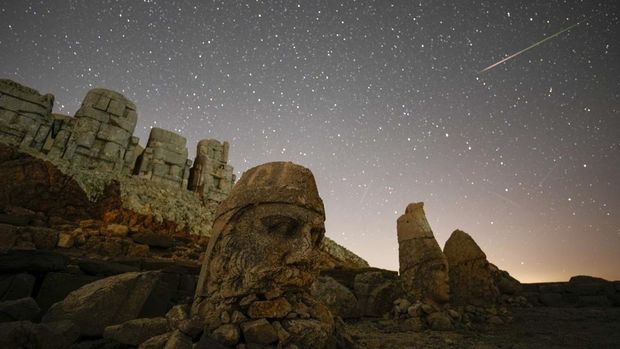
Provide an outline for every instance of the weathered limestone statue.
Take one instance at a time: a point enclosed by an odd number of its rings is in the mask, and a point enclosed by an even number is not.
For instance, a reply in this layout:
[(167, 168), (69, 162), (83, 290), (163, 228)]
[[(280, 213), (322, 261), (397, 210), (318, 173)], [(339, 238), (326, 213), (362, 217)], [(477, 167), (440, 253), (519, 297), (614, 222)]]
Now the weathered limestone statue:
[(199, 193), (205, 201), (213, 201), (219, 203), (223, 201), (228, 195), (232, 189), (235, 179), (233, 172), (233, 168), (227, 164), (228, 160), (229, 146), (228, 142), (221, 143), (213, 139), (205, 139), (198, 142), (195, 161), (190, 173), (189, 186), (189, 190)]
[(121, 171), (125, 165), (125, 156), (129, 146), (135, 143), (132, 137), (137, 121), (137, 114), (135, 104), (119, 93), (111, 90), (97, 88), (89, 91), (75, 115), (75, 121), (72, 134), (63, 157), (81, 167), (107, 170), (112, 171)]
[(471, 304), (476, 305), (484, 305), (496, 303), (499, 295), (499, 291), (494, 281), (493, 269), (487, 260), (486, 255), (468, 234), (460, 230), (455, 230), (446, 242), (444, 249), (444, 253), (447, 258), (450, 267), (449, 274), (450, 281), (451, 299), (453, 303), (461, 305)]
[(408, 205), (404, 214), (397, 219), (397, 230), (399, 246), (399, 269), (403, 286), (408, 297), (437, 307), (449, 301), (450, 293), (448, 278), (448, 263), (436, 240), (425, 216), (422, 202), (418, 203), (412, 203)]
[(42, 95), (37, 91), (8, 79), (0, 79), (0, 141), (21, 147), (28, 147), (40, 150), (50, 130), (51, 122), (50, 114), (54, 103), (54, 96), (50, 94)]
[(173, 132), (158, 128), (152, 128), (149, 137), (146, 148), (138, 159), (134, 173), (142, 177), (148, 178), (154, 181), (165, 183), (176, 187), (187, 188), (191, 161), (187, 159), (188, 153), (185, 138)]
[(213, 228), (214, 234), (209, 242), (199, 280), (192, 312), (204, 321), (206, 333), (221, 344), (232, 346), (241, 343), (262, 345), (266, 348), (335, 348), (341, 346), (337, 342), (336, 323), (328, 309), (312, 297), (307, 290), (318, 275), (317, 255), (318, 247), (324, 235), (324, 208), (311, 172), (304, 167), (288, 162), (275, 162), (261, 165), (245, 172), (228, 197), (218, 208)]

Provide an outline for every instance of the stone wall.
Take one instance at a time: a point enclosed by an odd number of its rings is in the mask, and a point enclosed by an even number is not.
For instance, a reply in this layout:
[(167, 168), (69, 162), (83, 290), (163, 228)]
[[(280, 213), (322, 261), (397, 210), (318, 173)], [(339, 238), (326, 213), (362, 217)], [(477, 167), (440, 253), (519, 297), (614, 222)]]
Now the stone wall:
[(530, 284), (523, 284), (523, 294), (531, 304), (552, 307), (590, 307), (595, 306), (599, 307), (620, 306), (620, 281), (610, 281), (599, 278), (588, 276), (574, 276), (567, 282), (536, 283)]
[(150, 134), (147, 146), (139, 157), (134, 172), (136, 175), (173, 186), (184, 188), (188, 187), (189, 170), (191, 165), (191, 160), (187, 160), (188, 152), (185, 138), (170, 131), (158, 128), (152, 128)]
[[(145, 149), (141, 148), (138, 137), (133, 135), (138, 118), (136, 105), (120, 93), (106, 89), (98, 88), (89, 90), (74, 117), (52, 113), (54, 98), (52, 94), (41, 95), (38, 91), (4, 78), (0, 83), (0, 142), (34, 153), (57, 164), (62, 163), (72, 167), (124, 175), (133, 175), (170, 186), (197, 192), (202, 199), (212, 205), (217, 204), (227, 197), (235, 181), (232, 167), (227, 164), (229, 147), (228, 143), (210, 139), (199, 141), (195, 167), (191, 168), (192, 161), (188, 159), (187, 142), (185, 138), (173, 132), (157, 128), (152, 129)], [(190, 169), (193, 175), (190, 183)]]
[(0, 79), (0, 141), (23, 148), (29, 147), (36, 149), (42, 149), (48, 135), (52, 129), (53, 120), (50, 115), (54, 100), (54, 96), (50, 94), (42, 95), (37, 91), (7, 79)]

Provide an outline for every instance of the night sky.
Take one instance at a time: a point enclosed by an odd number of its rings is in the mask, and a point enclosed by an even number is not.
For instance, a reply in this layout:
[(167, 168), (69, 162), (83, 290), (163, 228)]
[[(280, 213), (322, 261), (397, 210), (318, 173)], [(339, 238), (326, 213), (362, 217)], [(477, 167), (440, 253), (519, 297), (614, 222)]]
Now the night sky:
[[(55, 112), (73, 115), (87, 91), (97, 86), (119, 91), (138, 105), (139, 118), (136, 133), (144, 146), (151, 126), (175, 130), (187, 138), (192, 160), (199, 139), (214, 138), (231, 142), (230, 162), (237, 174), (266, 161), (289, 160), (312, 169), (326, 206), (328, 235), (367, 260), (373, 266), (398, 270), (396, 220), (410, 202), (424, 201), (428, 219), (441, 246), (456, 227), (465, 230), (478, 242), (492, 262), (524, 282), (562, 280), (581, 273), (620, 280), (620, 17), (620, 3), (616, 0), (602, 1), (324, 1), (55, 1), (8, 0), (0, 2), (0, 75), (56, 96)], [(486, 67), (580, 21), (577, 26), (483, 73), (477, 73)]]

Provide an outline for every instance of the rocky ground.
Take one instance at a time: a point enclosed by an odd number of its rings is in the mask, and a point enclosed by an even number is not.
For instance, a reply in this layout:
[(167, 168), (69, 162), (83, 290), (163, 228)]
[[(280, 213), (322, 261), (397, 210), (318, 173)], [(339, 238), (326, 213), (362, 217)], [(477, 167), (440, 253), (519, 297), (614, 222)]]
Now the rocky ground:
[(386, 349), (443, 348), (466, 348), (485, 349), (504, 348), (509, 349), (542, 348), (595, 348), (599, 349), (620, 347), (620, 307), (608, 308), (594, 307), (580, 308), (534, 307), (513, 309), (513, 321), (507, 324), (497, 325), (490, 325), (444, 332), (427, 330), (423, 331), (413, 331), (403, 324), (390, 320), (379, 319), (373, 320), (362, 320), (348, 323), (348, 327), (356, 341), (368, 348)]

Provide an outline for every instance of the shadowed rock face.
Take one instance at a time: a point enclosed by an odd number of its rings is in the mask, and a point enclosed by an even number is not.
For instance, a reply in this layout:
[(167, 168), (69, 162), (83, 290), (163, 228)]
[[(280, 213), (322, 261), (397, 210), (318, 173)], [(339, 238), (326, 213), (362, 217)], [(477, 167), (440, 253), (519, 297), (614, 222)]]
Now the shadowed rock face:
[(488, 262), (484, 253), (468, 233), (459, 230), (455, 230), (446, 242), (444, 249), (444, 253), (448, 260), (450, 267), (449, 278), (450, 276), (450, 286), (452, 301), (456, 304), (468, 304), (481, 305), (490, 304), (496, 302), (499, 295), (499, 291), (494, 281), (493, 270)]
[(450, 293), (448, 282), (448, 263), (439, 246), (427, 221), (423, 208), (423, 203), (413, 203), (408, 205), (404, 214), (397, 219), (397, 228), (399, 247), (399, 270), (405, 291), (410, 298), (434, 305), (439, 305), (449, 301)]
[(308, 290), (318, 273), (318, 248), (324, 234), (324, 209), (312, 173), (304, 167), (288, 162), (273, 162), (247, 170), (233, 189), (230, 195), (219, 208), (214, 223), (214, 235), (209, 243), (203, 265), (192, 310), (193, 314), (203, 319), (207, 331), (217, 339), (219, 334), (231, 327), (228, 322), (232, 321), (235, 328), (243, 333), (245, 343), (295, 345), (305, 348), (325, 348), (334, 339), (335, 325), (330, 311), (310, 295)]

